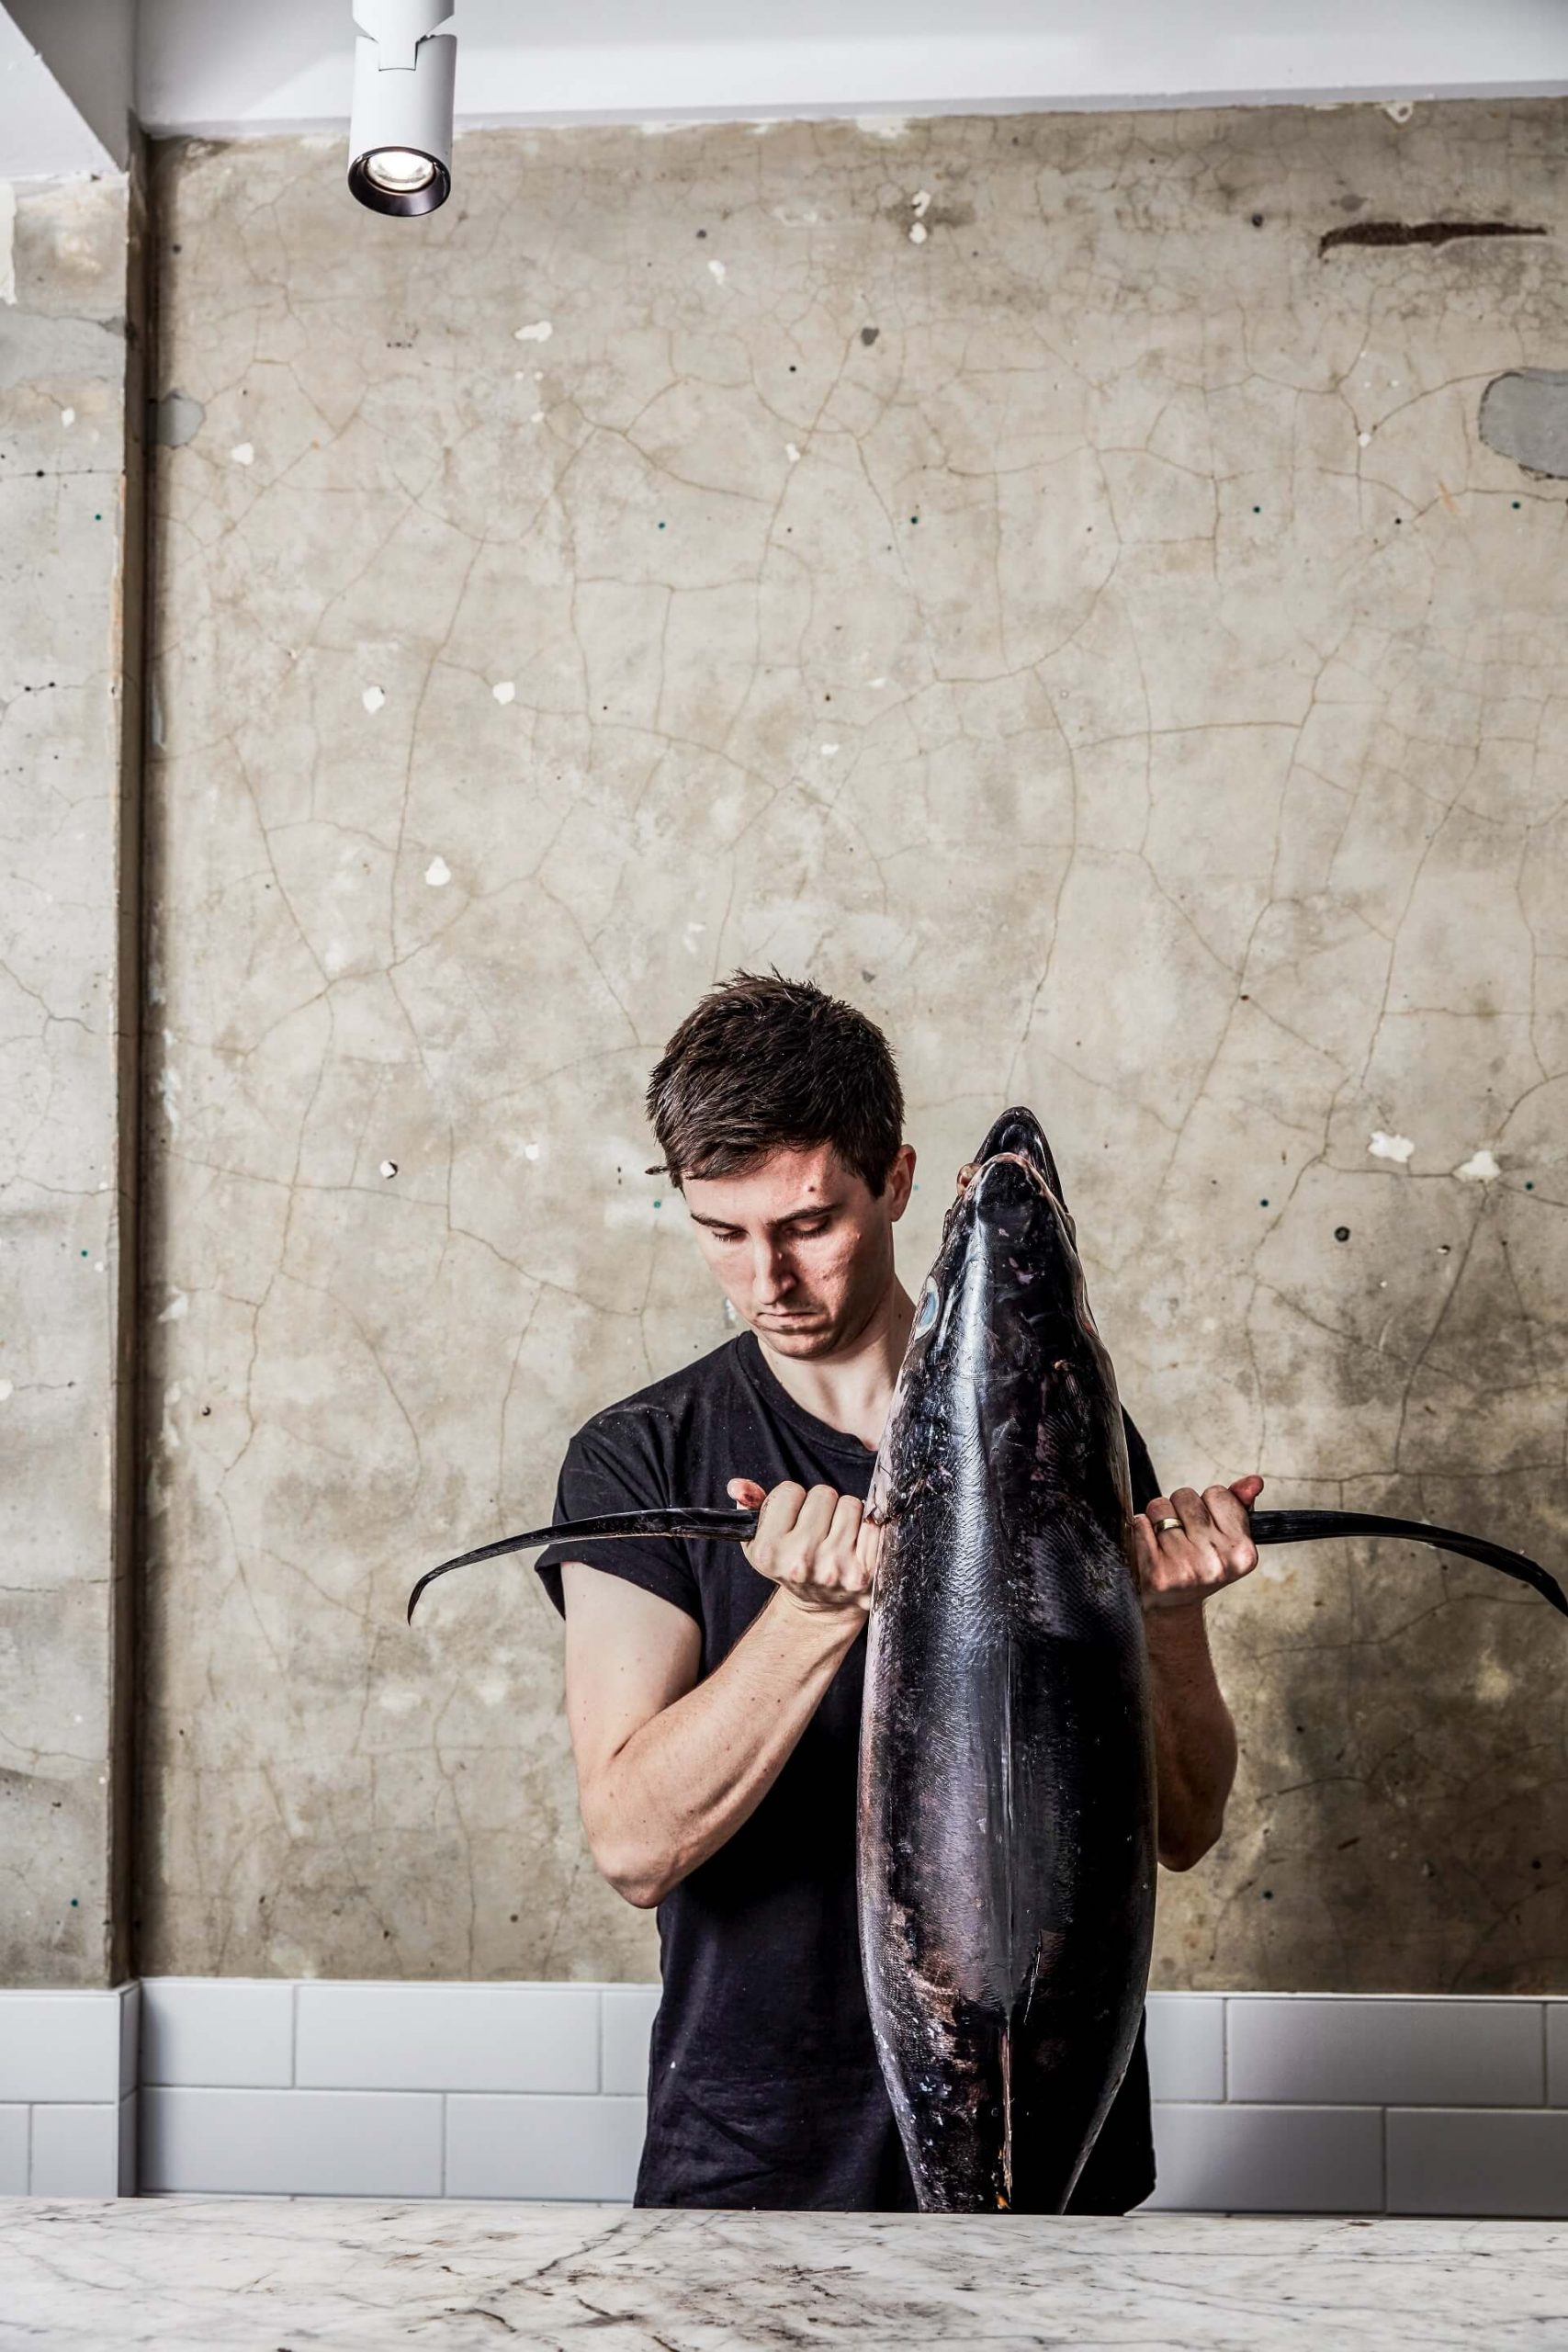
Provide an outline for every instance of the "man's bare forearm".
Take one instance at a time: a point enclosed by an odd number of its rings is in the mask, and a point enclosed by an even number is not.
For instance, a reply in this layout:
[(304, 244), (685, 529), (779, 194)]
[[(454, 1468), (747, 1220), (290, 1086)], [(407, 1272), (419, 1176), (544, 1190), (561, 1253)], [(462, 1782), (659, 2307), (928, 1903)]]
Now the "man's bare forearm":
[(581, 1792), (585, 1826), (600, 1869), (623, 1895), (640, 1907), (651, 1906), (727, 1841), (754, 1812), (790, 1756), (866, 1620), (861, 1609), (808, 1610), (780, 1589), (716, 1669), (630, 1735)]
[(1218, 1840), (1235, 1773), (1237, 1750), (1234, 1724), (1216, 1679), (1209, 1649), (1202, 1605), (1152, 1614), (1146, 1618), (1156, 1747), (1159, 1859), (1168, 1869), (1190, 1868)]

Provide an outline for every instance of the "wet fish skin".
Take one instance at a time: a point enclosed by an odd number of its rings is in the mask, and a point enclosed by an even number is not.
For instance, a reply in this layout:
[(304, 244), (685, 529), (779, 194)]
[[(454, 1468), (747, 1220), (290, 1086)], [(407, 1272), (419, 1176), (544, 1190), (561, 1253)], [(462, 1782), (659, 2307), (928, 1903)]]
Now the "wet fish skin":
[(1029, 1114), (1013, 1110), (987, 1136), (968, 1186), (950, 1209), (942, 1249), (919, 1304), (873, 1482), (872, 1512), (886, 1525), (869, 1631), (860, 1785), (860, 1898), (863, 1961), (877, 2049), (922, 2210), (1060, 2211), (1126, 2069), (1141, 2016), (1154, 1924), (1156, 1861), (1153, 1740), (1124, 1435), (1112, 1366), (1092, 1322), (1073, 1234), (1043, 1136)]

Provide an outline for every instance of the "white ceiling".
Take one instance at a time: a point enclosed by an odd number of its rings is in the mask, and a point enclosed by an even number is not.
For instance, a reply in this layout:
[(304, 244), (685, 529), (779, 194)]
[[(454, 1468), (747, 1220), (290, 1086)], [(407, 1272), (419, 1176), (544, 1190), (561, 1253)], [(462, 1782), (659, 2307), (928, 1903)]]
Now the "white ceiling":
[[(1053, 6), (1037, 0), (457, 0), (460, 123), (814, 116), (1568, 92), (1568, 0), (1099, 0)], [(103, 168), (117, 152), (132, 70), (137, 113), (149, 131), (238, 134), (342, 125), (346, 118), (354, 31), (349, 0), (7, 0), (0, 14), (0, 177)]]

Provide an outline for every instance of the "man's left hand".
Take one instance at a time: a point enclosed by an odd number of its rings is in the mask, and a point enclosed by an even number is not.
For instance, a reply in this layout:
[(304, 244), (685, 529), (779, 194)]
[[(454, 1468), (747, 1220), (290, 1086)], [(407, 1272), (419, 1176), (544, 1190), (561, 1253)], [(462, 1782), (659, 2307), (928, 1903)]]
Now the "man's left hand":
[[(1148, 1612), (1198, 1607), (1211, 1595), (1252, 1572), (1259, 1555), (1250, 1533), (1249, 1512), (1265, 1482), (1256, 1473), (1224, 1486), (1212, 1486), (1201, 1494), (1190, 1488), (1179, 1489), (1169, 1498), (1157, 1496), (1133, 1520), (1144, 1609)], [(1179, 1527), (1160, 1530), (1161, 1520), (1178, 1520)]]

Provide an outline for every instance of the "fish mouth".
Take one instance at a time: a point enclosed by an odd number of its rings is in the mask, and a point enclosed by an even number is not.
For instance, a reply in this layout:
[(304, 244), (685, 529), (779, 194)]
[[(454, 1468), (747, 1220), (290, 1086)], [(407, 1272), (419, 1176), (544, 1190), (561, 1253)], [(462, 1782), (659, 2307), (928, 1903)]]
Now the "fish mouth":
[(1017, 1158), (1033, 1168), (1059, 1204), (1066, 1208), (1065, 1196), (1052, 1151), (1039, 1119), (1025, 1106), (1016, 1105), (1004, 1112), (992, 1125), (975, 1159), (980, 1164), (999, 1158)]

